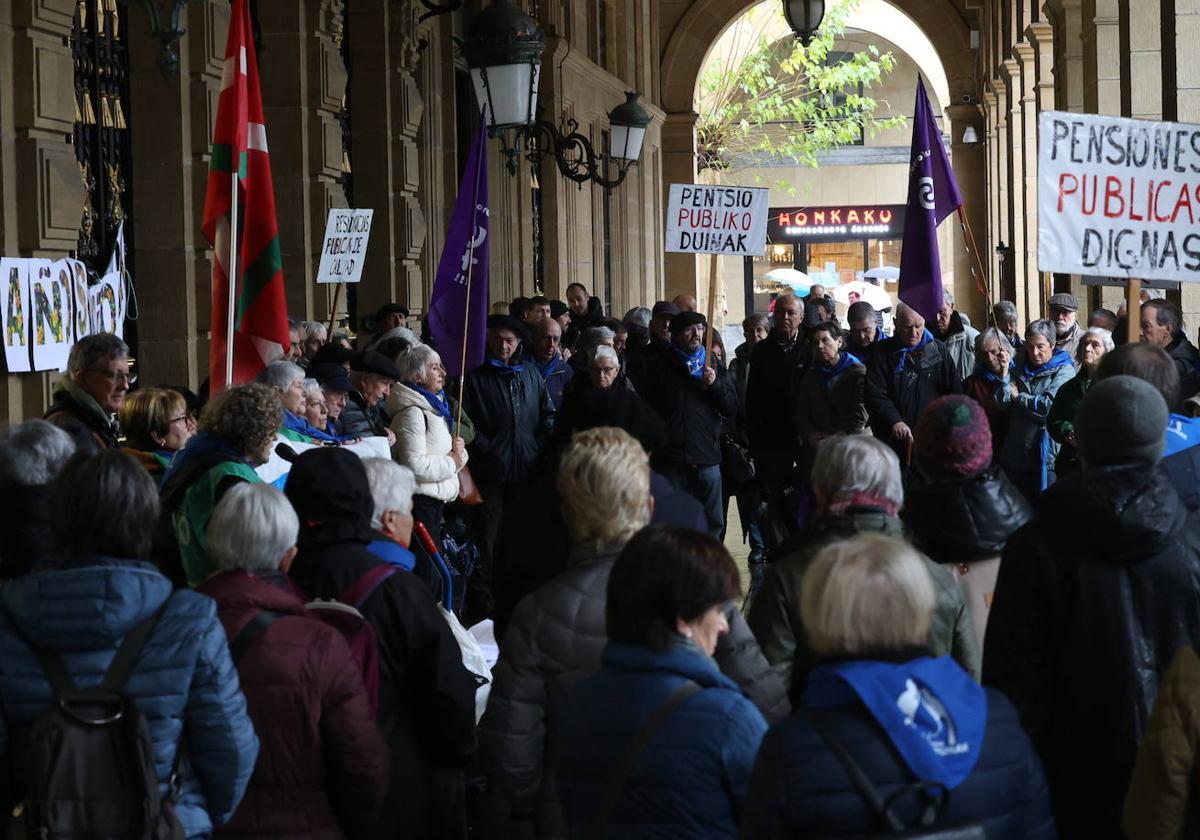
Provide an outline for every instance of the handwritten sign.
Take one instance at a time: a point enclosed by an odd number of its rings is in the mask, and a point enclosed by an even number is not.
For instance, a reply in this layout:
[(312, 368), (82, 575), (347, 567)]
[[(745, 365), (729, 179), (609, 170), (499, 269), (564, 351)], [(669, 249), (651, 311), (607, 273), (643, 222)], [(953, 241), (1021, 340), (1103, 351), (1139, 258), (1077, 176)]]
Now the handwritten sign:
[(765, 251), (767, 222), (769, 213), (769, 189), (689, 184), (671, 184), (666, 229), (666, 252), (719, 254), (742, 256), (762, 255)]
[(356, 283), (360, 281), (366, 254), (373, 214), (371, 209), (333, 209), (329, 212), (316, 283)]
[(1116, 117), (1042, 111), (1039, 121), (1038, 259), (1040, 271), (1153, 280), (1200, 281), (1200, 125), (1144, 121)]

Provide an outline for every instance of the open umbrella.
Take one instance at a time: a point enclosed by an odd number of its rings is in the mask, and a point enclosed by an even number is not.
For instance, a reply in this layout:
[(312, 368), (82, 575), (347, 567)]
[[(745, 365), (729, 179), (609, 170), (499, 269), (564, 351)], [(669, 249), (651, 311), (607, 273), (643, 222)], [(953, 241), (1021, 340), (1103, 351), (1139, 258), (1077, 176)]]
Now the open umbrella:
[(865, 272), (863, 276), (865, 280), (898, 280), (900, 273), (899, 268), (891, 266), (882, 266), (869, 269)]
[(766, 273), (765, 278), (767, 280), (786, 285), (799, 292), (806, 293), (814, 282), (804, 273), (792, 268), (778, 268)]
[(894, 305), (888, 293), (882, 288), (865, 281), (854, 281), (833, 288), (830, 293), (836, 302), (848, 306), (860, 300), (865, 301), (878, 311), (889, 308)]

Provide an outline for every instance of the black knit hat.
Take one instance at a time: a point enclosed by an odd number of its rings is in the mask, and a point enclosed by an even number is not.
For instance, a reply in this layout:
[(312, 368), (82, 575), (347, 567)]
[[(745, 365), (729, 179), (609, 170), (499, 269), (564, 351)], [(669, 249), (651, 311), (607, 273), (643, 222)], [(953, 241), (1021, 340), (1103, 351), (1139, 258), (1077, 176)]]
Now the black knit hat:
[(1079, 406), (1074, 425), (1080, 456), (1087, 466), (1138, 464), (1155, 465), (1162, 459), (1165, 442), (1165, 432), (1169, 417), (1166, 403), (1160, 392), (1143, 380), (1127, 375), (1117, 375), (1099, 381), (1088, 390)]
[(704, 315), (698, 312), (690, 311), (684, 311), (677, 314), (672, 317), (669, 327), (672, 336), (676, 335), (683, 330), (697, 324), (706, 325), (706, 319)]

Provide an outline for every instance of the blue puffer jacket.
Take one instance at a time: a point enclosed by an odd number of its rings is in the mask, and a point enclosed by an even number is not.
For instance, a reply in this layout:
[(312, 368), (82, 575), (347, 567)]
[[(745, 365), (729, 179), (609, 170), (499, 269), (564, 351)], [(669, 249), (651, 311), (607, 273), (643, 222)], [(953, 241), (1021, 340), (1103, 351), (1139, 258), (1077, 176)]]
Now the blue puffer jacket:
[(607, 838), (734, 837), (755, 754), (767, 727), (763, 716), (732, 680), (722, 675), (714, 661), (693, 647), (679, 645), (661, 654), (646, 648), (610, 643), (605, 649), (601, 671), (579, 685), (567, 704), (555, 761), (560, 792), (573, 836), (583, 836), (627, 747), (644, 720), (689, 678), (705, 689), (686, 700), (657, 731), (640, 758), (608, 823)]
[(154, 742), (156, 771), (164, 797), (178, 743), (186, 736), (182, 798), (176, 810), (189, 838), (208, 837), (215, 823), (227, 822), (240, 802), (257, 758), (258, 744), (213, 599), (191, 591), (172, 592), (171, 582), (148, 563), (91, 558), (69, 567), (39, 567), (34, 574), (8, 582), (0, 593), (0, 759), (12, 766), (10, 786), (0, 791), (5, 814), (11, 801), (24, 795), (30, 773), (29, 735), (34, 718), (53, 703), (52, 688), (22, 636), (61, 654), (76, 683), (82, 686), (98, 684), (123, 637), (170, 598), (123, 692), (136, 703), (147, 722)]
[[(778, 838), (859, 838), (883, 831), (842, 767), (804, 713), (793, 713), (792, 717), (773, 726), (762, 743), (745, 806), (746, 818), (742, 835), (745, 840), (774, 840)], [(981, 822), (989, 840), (1052, 840), (1056, 835), (1043, 768), (1011, 705), (998, 690), (986, 689), (988, 712), (983, 744), (976, 766), (964, 782), (951, 791), (943, 824)], [(885, 798), (914, 778), (865, 706), (855, 703), (826, 710), (829, 728)], [(898, 801), (895, 812), (904, 820), (914, 820), (912, 796)]]

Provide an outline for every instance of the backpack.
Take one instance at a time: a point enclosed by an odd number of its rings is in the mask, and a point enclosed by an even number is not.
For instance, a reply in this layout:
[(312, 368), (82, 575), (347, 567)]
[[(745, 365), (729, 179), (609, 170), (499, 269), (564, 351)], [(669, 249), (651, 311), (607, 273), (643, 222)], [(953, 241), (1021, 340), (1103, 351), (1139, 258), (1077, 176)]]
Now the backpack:
[(355, 660), (359, 664), (372, 712), (378, 716), (379, 704), (379, 667), (378, 640), (374, 629), (359, 610), (373, 592), (389, 577), (397, 571), (397, 567), (382, 562), (363, 574), (334, 600), (317, 599), (306, 604), (306, 609), (314, 616), (337, 629), (345, 639)]
[(122, 692), (157, 621), (166, 608), (166, 604), (132, 630), (121, 643), (99, 685), (79, 688), (59, 655), (28, 643), (53, 688), (56, 704), (34, 718), (30, 738), (31, 780), (26, 797), (14, 810), (8, 834), (9, 840), (87, 838), (91, 840), (183, 840), (186, 836), (174, 808), (179, 796), (179, 772), (182, 744), (178, 747), (167, 798), (161, 798), (148, 722), (131, 698)]

